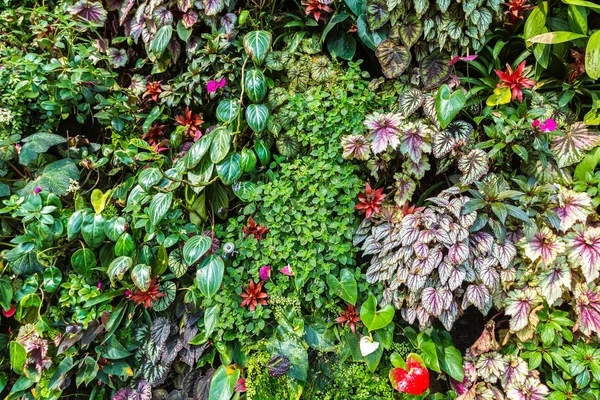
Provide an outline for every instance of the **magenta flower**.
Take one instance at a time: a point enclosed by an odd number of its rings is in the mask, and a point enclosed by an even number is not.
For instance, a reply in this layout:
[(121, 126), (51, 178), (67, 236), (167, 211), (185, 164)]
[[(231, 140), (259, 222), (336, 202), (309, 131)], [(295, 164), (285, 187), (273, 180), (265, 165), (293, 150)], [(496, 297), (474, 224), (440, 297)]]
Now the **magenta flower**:
[(37, 186), (39, 187), (37, 187), (34, 189), (34, 193), (35, 195), (39, 194), (42, 190), (41, 187)]
[(240, 378), (236, 383), (234, 388), (234, 392), (238, 393), (242, 393), (246, 392), (247, 388), (246, 387), (246, 381), (244, 378)]
[(222, 79), (218, 81), (212, 80), (209, 81), (207, 85), (207, 90), (209, 93), (213, 93), (214, 92), (218, 89), (224, 87), (226, 84), (226, 80), (227, 79), (223, 78)]
[(268, 280), (270, 278), (271, 268), (269, 265), (264, 265), (266, 266), (262, 266), (259, 271), (259, 275), (261, 280), (264, 281)]
[(549, 118), (551, 119), (547, 119), (544, 124), (540, 124), (540, 128), (542, 132), (549, 132), (553, 131), (557, 128), (557, 124), (556, 123), (553, 119)]
[(468, 62), (471, 61), (475, 60), (478, 56), (476, 55), (472, 55), (468, 56), (463, 56), (465, 57), (457, 56), (453, 57), (448, 63), (448, 64), (446, 65), (451, 66), (455, 64), (460, 60)]
[(283, 273), (285, 275), (289, 276), (293, 276), (294, 274), (294, 273), (291, 268), (289, 264), (279, 270), (279, 272)]
[(98, 282), (97, 285), (97, 287), (100, 291), (102, 287), (102, 282)]
[(217, 88), (223, 88), (226, 84), (226, 80), (227, 79), (223, 78), (221, 80), (217, 82)]
[(541, 122), (537, 119), (536, 119), (532, 122), (531, 126), (532, 124), (532, 127), (536, 128), (540, 126)]
[(128, 289), (127, 289), (124, 294), (127, 298), (128, 297), (131, 295), (131, 291)]

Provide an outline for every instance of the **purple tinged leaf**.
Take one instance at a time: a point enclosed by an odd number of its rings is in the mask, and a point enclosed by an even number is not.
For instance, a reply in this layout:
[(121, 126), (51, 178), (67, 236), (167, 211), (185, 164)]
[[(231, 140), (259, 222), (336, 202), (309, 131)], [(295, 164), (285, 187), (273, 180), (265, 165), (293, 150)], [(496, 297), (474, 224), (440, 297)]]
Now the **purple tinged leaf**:
[(483, 284), (478, 285), (469, 285), (467, 288), (463, 298), (462, 307), (463, 310), (466, 309), (469, 304), (473, 304), (476, 307), (485, 315), (491, 308), (492, 304), (492, 300), (491, 295), (488, 288)]
[(447, 283), (451, 275), (453, 270), (455, 269), (453, 265), (449, 263), (444, 261), (439, 265), (438, 270), (438, 274), (440, 281), (441, 284), (444, 285)]
[(401, 311), (401, 315), (404, 320), (410, 324), (413, 324), (417, 316), (417, 314), (416, 309), (412, 308), (403, 308)]
[(376, 112), (366, 117), (364, 124), (370, 132), (371, 146), (374, 154), (380, 153), (386, 150), (388, 146), (396, 149), (400, 143), (399, 139), (401, 120), (400, 115), (391, 113), (385, 114)]
[(419, 320), (419, 325), (421, 329), (425, 329), (431, 326), (431, 315), (420, 305), (419, 305), (416, 310), (417, 316), (418, 322)]
[(192, 7), (192, 4), (193, 0), (177, 0), (177, 5), (180, 11), (185, 13), (186, 12)]
[(189, 28), (188, 29), (192, 27), (197, 23), (198, 19), (198, 15), (195, 11), (191, 10), (182, 15), (182, 20), (183, 24), (185, 28)]
[(565, 244), (553, 234), (550, 229), (544, 226), (541, 230), (537, 232), (529, 242), (525, 241), (524, 246), (525, 254), (530, 260), (534, 262), (541, 258), (545, 265), (550, 265), (555, 260), (557, 256), (565, 251)]
[(425, 259), (428, 257), (429, 253), (429, 249), (427, 245), (417, 241), (413, 246), (415, 256), (419, 259)]
[(571, 285), (571, 272), (569, 267), (564, 260), (559, 260), (551, 266), (549, 270), (540, 273), (538, 281), (542, 295), (550, 306), (554, 304), (554, 302), (562, 296), (564, 288), (569, 289)]
[(402, 166), (405, 173), (412, 176), (416, 179), (422, 179), (425, 175), (426, 171), (430, 171), (431, 167), (428, 160), (426, 156), (423, 156), (417, 164), (409, 158), (404, 161)]
[(551, 149), (557, 160), (558, 167), (562, 168), (582, 160), (587, 152), (600, 144), (600, 133), (589, 128), (582, 122), (575, 122), (566, 133), (555, 132), (553, 135)]
[(421, 158), (423, 153), (427, 153), (431, 152), (431, 147), (429, 143), (429, 133), (422, 124), (409, 123), (400, 130), (402, 139), (400, 150), (402, 154), (409, 157), (413, 162), (418, 163)]
[(409, 274), (406, 284), (411, 291), (417, 291), (423, 288), (425, 285), (427, 277), (425, 276), (417, 275), (413, 274)]
[(437, 289), (429, 287), (423, 290), (421, 303), (424, 309), (430, 314), (436, 317), (439, 317), (443, 311), (449, 308), (452, 301), (452, 293), (448, 289), (442, 288)]
[(396, 175), (396, 180), (395, 185), (397, 190), (394, 196), (394, 200), (398, 205), (403, 204), (410, 200), (416, 189), (416, 183), (412, 178), (405, 174), (399, 176)]
[(232, 33), (236, 23), (237, 23), (237, 16), (232, 13), (228, 13), (220, 19), (221, 26), (225, 29), (226, 34), (230, 34)]
[(578, 324), (579, 330), (586, 335), (590, 337), (593, 333), (600, 334), (600, 295), (597, 288), (592, 285), (585, 286), (580, 284), (577, 287), (574, 293), (574, 297), (576, 302), (576, 311), (579, 317)]
[(401, 241), (403, 246), (409, 246), (413, 244), (417, 240), (419, 236), (419, 232), (418, 227), (419, 219), (416, 214), (409, 214), (403, 218), (401, 223), (400, 234)]
[(498, 261), (503, 268), (508, 268), (512, 262), (517, 252), (516, 248), (512, 242), (507, 239), (503, 244), (494, 241), (491, 248), (492, 254)]
[(349, 136), (344, 136), (341, 140), (341, 145), (343, 149), (343, 153), (342, 157), (345, 159), (349, 159), (368, 160), (371, 153), (368, 140), (362, 135), (351, 135)]
[(570, 235), (569, 249), (571, 255), (580, 267), (587, 283), (590, 283), (598, 278), (600, 269), (600, 228), (593, 228), (582, 226), (576, 227), (574, 234)]
[(432, 273), (440, 264), (443, 258), (443, 253), (437, 248), (430, 249), (428, 258), (425, 261), (425, 266), (423, 272), (428, 275)]
[(457, 305), (455, 301), (451, 301), (450, 305), (447, 309), (443, 311), (439, 318), (446, 330), (450, 331), (454, 323), (459, 315), (459, 310)]
[(128, 60), (127, 52), (123, 49), (111, 48), (109, 48), (108, 52), (108, 56), (110, 60), (111, 65), (115, 68), (120, 68), (125, 66)]
[[(481, 254), (486, 254), (492, 251), (492, 247), (494, 242), (494, 238), (491, 234), (481, 231), (480, 231), (471, 236), (471, 241), (475, 246), (476, 250)], [(515, 253), (516, 255), (516, 248)]]
[(121, 6), (119, 10), (119, 25), (123, 25), (130, 11), (135, 3), (135, 0), (125, 0)]
[(469, 248), (466, 242), (461, 242), (453, 245), (449, 248), (448, 253), (449, 260), (456, 265), (462, 264), (465, 260), (466, 261), (469, 255)]
[(145, 19), (142, 18), (141, 20), (132, 19), (130, 23), (130, 35), (133, 39), (136, 44), (137, 44), (140, 37), (145, 27)]
[(517, 400), (544, 400), (548, 398), (549, 391), (547, 387), (543, 384), (540, 381), (535, 375), (531, 375), (526, 378), (525, 383), (513, 383), (507, 386), (506, 393), (507, 398)]
[(202, 0), (202, 3), (204, 7), (204, 11), (207, 16), (217, 15), (220, 12), (224, 9), (224, 4), (225, 6), (224, 0)]
[(577, 222), (585, 222), (588, 216), (593, 209), (590, 197), (585, 193), (577, 193), (560, 186), (557, 198), (560, 207), (554, 209), (561, 221), (561, 225), (560, 229), (565, 232), (573, 226)]
[(506, 314), (511, 316), (510, 325), (510, 329), (514, 332), (520, 331), (526, 328), (529, 324), (529, 320), (530, 314), (535, 305), (539, 304), (539, 301), (536, 297), (536, 292), (532, 289), (514, 291), (510, 292), (505, 302), (506, 307), (505, 312)]
[(504, 357), (508, 363), (505, 374), (501, 377), (502, 385), (507, 386), (516, 383), (520, 384), (525, 383), (526, 379), (529, 374), (529, 368), (527, 363), (523, 359), (516, 355), (508, 355)]
[(496, 382), (498, 378), (502, 377), (505, 372), (507, 366), (507, 362), (502, 355), (496, 352), (488, 352), (480, 356), (475, 364), (478, 371), (478, 376), (485, 377), (485, 381), (492, 383)]
[(102, 3), (100, 2), (88, 0), (80, 0), (68, 9), (71, 14), (72, 15), (88, 21), (88, 22), (95, 23), (99, 24), (104, 22), (106, 18), (107, 14), (106, 10), (103, 7)]
[(466, 276), (466, 271), (463, 266), (459, 266), (453, 268), (450, 274), (449, 281), (448, 279), (448, 283), (449, 289), (453, 291), (461, 286)]
[(172, 24), (173, 20), (173, 15), (166, 7), (162, 6), (155, 9), (152, 14), (153, 19), (157, 27), (159, 28), (165, 25), (169, 25)]
[(483, 283), (489, 288), (492, 293), (498, 289), (500, 285), (500, 277), (495, 267), (498, 261), (490, 257), (487, 258), (475, 260), (475, 270), (477, 270), (480, 278)]

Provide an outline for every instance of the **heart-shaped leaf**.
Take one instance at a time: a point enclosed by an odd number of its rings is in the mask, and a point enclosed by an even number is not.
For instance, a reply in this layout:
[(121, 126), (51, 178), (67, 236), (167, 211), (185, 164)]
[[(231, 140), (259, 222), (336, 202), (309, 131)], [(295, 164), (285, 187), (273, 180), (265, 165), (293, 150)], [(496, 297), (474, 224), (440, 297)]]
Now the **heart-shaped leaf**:
[(246, 34), (243, 40), (243, 44), (245, 49), (248, 54), (256, 64), (262, 64), (266, 57), (270, 49), (272, 38), (271, 33), (264, 31), (253, 31)]
[(395, 41), (387, 38), (386, 40), (382, 41), (377, 48), (375, 53), (382, 67), (383, 74), (389, 79), (395, 78), (401, 75), (409, 65), (412, 57), (407, 47), (400, 45)]
[(341, 298), (350, 304), (355, 305), (358, 295), (357, 284), (353, 274), (347, 269), (342, 269), (340, 274), (341, 280), (339, 280), (333, 275), (328, 275), (327, 279), (327, 283), (330, 289), (333, 293)]
[(363, 336), (360, 340), (360, 350), (363, 357), (365, 357), (372, 353), (374, 353), (379, 347), (380, 343), (375, 341), (369, 336)]
[(437, 50), (422, 58), (420, 65), (423, 88), (422, 86), (422, 90), (426, 91), (440, 86), (445, 80), (447, 80), (451, 73), (451, 67), (447, 65), (450, 58), (447, 54)]
[(425, 392), (429, 387), (429, 374), (421, 357), (416, 354), (412, 353), (408, 355), (406, 362), (406, 369), (400, 368), (393, 368), (390, 372), (389, 376), (392, 386), (397, 390), (401, 392), (413, 395), (419, 395)]
[(463, 93), (460, 89), (452, 93), (451, 94), (449, 86), (445, 84), (438, 89), (435, 105), (439, 122), (442, 128), (446, 128), (452, 121), (464, 106), (466, 102), (466, 99)]
[(367, 0), (366, 8), (367, 14), (367, 21), (372, 32), (382, 27), (390, 18), (390, 14), (388, 8), (388, 4), (386, 0)]
[(361, 320), (370, 331), (380, 329), (388, 325), (393, 319), (395, 311), (392, 305), (388, 304), (378, 311), (376, 310), (377, 306), (377, 301), (374, 295), (370, 295), (366, 302), (361, 306), (360, 316)]
[(250, 104), (246, 109), (245, 114), (248, 125), (255, 133), (259, 133), (263, 131), (266, 127), (269, 116), (269, 111), (266, 105), (262, 104)]
[(246, 93), (252, 102), (258, 103), (258, 102), (262, 101), (266, 94), (267, 90), (266, 79), (263, 73), (258, 69), (251, 69), (244, 75), (244, 86)]

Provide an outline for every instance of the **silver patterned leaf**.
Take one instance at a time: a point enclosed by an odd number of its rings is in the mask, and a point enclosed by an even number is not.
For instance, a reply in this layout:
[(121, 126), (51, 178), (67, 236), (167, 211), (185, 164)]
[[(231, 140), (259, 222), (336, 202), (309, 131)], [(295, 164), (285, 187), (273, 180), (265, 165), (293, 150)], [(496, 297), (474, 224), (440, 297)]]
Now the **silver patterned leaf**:
[(426, 244), (417, 241), (417, 242), (413, 244), (414, 253), (417, 258), (420, 259), (426, 259), (429, 255), (429, 248)]
[(498, 272), (495, 267), (497, 264), (497, 260), (489, 257), (488, 258), (475, 260), (475, 270), (477, 270), (480, 278), (483, 283), (489, 288), (492, 293), (498, 289), (500, 285), (500, 277)]
[(448, 285), (451, 291), (453, 291), (461, 286), (466, 276), (466, 272), (463, 266), (458, 266), (453, 268), (450, 274), (450, 276), (448, 280)]
[(412, 308), (403, 308), (401, 311), (401, 315), (404, 320), (410, 324), (413, 324), (416, 319), (417, 313), (416, 314), (416, 309), (411, 307)]
[(409, 289), (413, 291), (418, 291), (424, 287), (426, 280), (426, 276), (417, 275), (413, 274), (409, 274), (406, 283)]
[(443, 262), (439, 265), (438, 270), (438, 274), (440, 281), (442, 285), (445, 285), (448, 281), (454, 268), (455, 267), (451, 264), (446, 262)]
[(399, 111), (405, 118), (410, 116), (420, 108), (424, 101), (424, 96), (422, 91), (416, 88), (411, 88), (400, 95), (399, 100)]
[(489, 168), (488, 163), (488, 157), (486, 152), (480, 149), (473, 149), (467, 154), (461, 155), (458, 161), (458, 169), (464, 174), (461, 178), (461, 184), (468, 185), (478, 180), (484, 175), (486, 174)]
[(371, 236), (366, 239), (361, 248), (363, 251), (363, 255), (377, 254), (381, 251), (382, 247), (381, 243), (377, 242), (375, 238)]
[(170, 322), (164, 317), (159, 317), (153, 321), (150, 330), (150, 334), (153, 341), (159, 346), (164, 344), (167, 340), (170, 334), (172, 326)]
[(494, 241), (494, 237), (490, 234), (486, 232), (480, 231), (470, 237), (472, 242), (475, 246), (476, 249), (481, 255), (486, 254), (491, 252)]
[(461, 264), (466, 261), (469, 255), (469, 248), (468, 244), (464, 242), (460, 242), (453, 245), (449, 248), (448, 253), (448, 257), (451, 262), (455, 265)]
[(429, 257), (425, 261), (425, 265), (423, 271), (427, 276), (432, 273), (434, 269), (438, 267), (443, 259), (443, 255), (439, 248), (435, 247), (429, 251)]
[(463, 310), (467, 308), (469, 304), (472, 304), (480, 310), (484, 315), (488, 313), (492, 306), (492, 300), (491, 295), (488, 288), (483, 284), (478, 285), (469, 285), (466, 290), (463, 298), (462, 307)]
[(539, 276), (538, 282), (543, 296), (549, 305), (552, 306), (558, 298), (562, 297), (564, 289), (570, 289), (571, 285), (571, 272), (567, 263), (562, 260), (561, 262), (557, 261), (546, 271), (542, 272)]
[(439, 318), (446, 330), (450, 331), (459, 315), (459, 310), (457, 305), (455, 301), (451, 301), (449, 308), (447, 310), (443, 311)]
[(439, 317), (443, 311), (449, 308), (452, 301), (452, 293), (448, 289), (442, 288), (437, 289), (430, 287), (428, 287), (423, 290), (421, 303), (424, 309), (430, 314), (436, 317)]
[(508, 240), (501, 244), (498, 242), (494, 242), (492, 246), (492, 255), (499, 261), (500, 265), (504, 268), (508, 268), (510, 265), (513, 259), (516, 255), (516, 248), (513, 243)]
[(429, 328), (431, 325), (431, 317), (429, 313), (421, 306), (423, 305), (418, 305), (416, 310), (417, 314), (417, 318), (419, 322), (419, 328), (423, 330)]
[(559, 167), (562, 168), (581, 161), (587, 152), (600, 144), (600, 133), (589, 128), (582, 122), (575, 122), (566, 133), (561, 133), (557, 132), (553, 135), (551, 149), (557, 161)]

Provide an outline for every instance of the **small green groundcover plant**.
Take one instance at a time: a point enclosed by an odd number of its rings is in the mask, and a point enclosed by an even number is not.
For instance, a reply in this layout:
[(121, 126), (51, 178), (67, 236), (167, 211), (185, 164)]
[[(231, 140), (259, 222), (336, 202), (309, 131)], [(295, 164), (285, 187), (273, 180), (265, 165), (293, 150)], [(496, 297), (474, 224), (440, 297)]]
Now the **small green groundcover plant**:
[(600, 121), (600, 5), (584, 0), (472, 0), (464, 1), (324, 0), (288, 1), (238, 0), (0, 0), (0, 395), (5, 399), (182, 400), (376, 399), (431, 400), (591, 400), (600, 398), (600, 232), (599, 201)]

